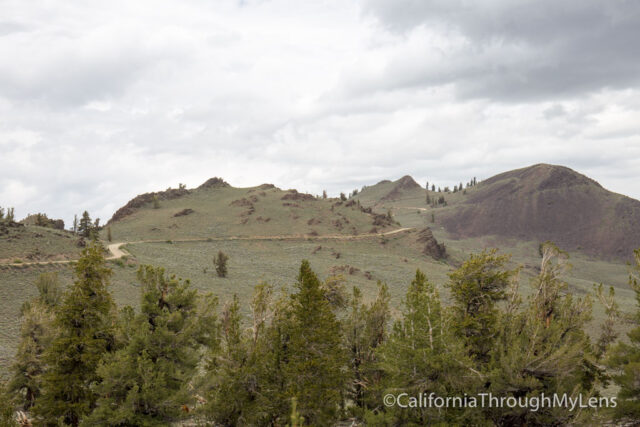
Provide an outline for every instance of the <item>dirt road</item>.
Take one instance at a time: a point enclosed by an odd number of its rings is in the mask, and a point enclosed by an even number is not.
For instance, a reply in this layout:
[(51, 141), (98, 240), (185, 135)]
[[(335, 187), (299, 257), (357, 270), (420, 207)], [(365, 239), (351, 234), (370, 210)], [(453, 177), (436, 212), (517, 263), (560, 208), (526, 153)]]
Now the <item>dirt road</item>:
[[(320, 236), (308, 235), (286, 235), (264, 236), (230, 236), (224, 237), (202, 238), (176, 239), (170, 241), (174, 242), (199, 242), (222, 241), (240, 241), (263, 240), (291, 241), (294, 240), (357, 240), (388, 236), (412, 230), (414, 228), (408, 227), (401, 228), (381, 233), (367, 233), (356, 235), (324, 235)], [(111, 254), (105, 258), (108, 260), (119, 259), (129, 254), (121, 247), (127, 244), (160, 243), (167, 242), (166, 238), (164, 240), (146, 240), (112, 243), (108, 244), (107, 248)], [(61, 260), (59, 261), (40, 261), (2, 264), (2, 265), (15, 266), (44, 265), (51, 264), (68, 264), (76, 260)]]

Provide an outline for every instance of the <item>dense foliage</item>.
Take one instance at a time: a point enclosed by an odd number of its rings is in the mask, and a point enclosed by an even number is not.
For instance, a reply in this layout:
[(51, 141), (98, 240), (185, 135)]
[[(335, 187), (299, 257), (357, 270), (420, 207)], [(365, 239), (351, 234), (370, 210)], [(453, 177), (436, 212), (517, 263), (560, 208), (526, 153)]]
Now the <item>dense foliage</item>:
[[(542, 245), (540, 273), (530, 281), (530, 292), (519, 292), (519, 270), (510, 266), (510, 258), (490, 250), (471, 256), (448, 276), (444, 300), (435, 284), (419, 269), (408, 286), (402, 306), (392, 316), (387, 285), (379, 283), (376, 295), (364, 295), (357, 287), (346, 293), (342, 276), (320, 280), (306, 260), (302, 262), (292, 291), (259, 283), (245, 312), (236, 296), (220, 307), (214, 295), (198, 295), (188, 281), (169, 276), (162, 268), (143, 266), (139, 268), (140, 310), (126, 307), (117, 312), (108, 290), (110, 272), (99, 242), (86, 248), (75, 268), (75, 282), (63, 293), (55, 275), (42, 275), (38, 281), (38, 296), (23, 305), (21, 339), (9, 382), (1, 386), (8, 399), (0, 399), (0, 421), (4, 426), (32, 420), (35, 425), (161, 426), (184, 421), (213, 425), (332, 425), (342, 420), (370, 425), (559, 425), (603, 422), (612, 417), (632, 425), (640, 420), (640, 310), (627, 341), (614, 344), (613, 326), (617, 312), (612, 293), (605, 295), (601, 286), (595, 290), (609, 317), (602, 330), (602, 337), (593, 344), (585, 331), (591, 316), (592, 298), (571, 296), (561, 276), (568, 267), (567, 255), (551, 244)], [(610, 404), (602, 395), (611, 379), (619, 386), (618, 404), (608, 410), (562, 405), (543, 405), (539, 407), (480, 405), (412, 405), (410, 398), (489, 396), (517, 399), (539, 399), (555, 395)], [(640, 250), (629, 281), (640, 303)]]

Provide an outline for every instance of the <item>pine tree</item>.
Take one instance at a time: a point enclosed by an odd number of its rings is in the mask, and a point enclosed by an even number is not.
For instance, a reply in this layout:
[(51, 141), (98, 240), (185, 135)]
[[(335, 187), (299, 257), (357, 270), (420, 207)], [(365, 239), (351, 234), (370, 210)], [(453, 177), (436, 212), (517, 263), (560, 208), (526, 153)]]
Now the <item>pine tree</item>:
[(468, 347), (470, 355), (481, 363), (488, 362), (490, 352), (498, 331), (497, 327), (498, 313), (497, 303), (505, 299), (505, 292), (516, 272), (504, 270), (505, 265), (509, 258), (508, 256), (498, 256), (496, 250), (482, 251), (479, 255), (472, 254), (462, 266), (449, 275), (449, 281), (446, 285), (450, 290), (453, 303), (451, 307), (452, 314), (453, 328), (457, 336), (463, 339)]
[(107, 227), (107, 240), (110, 242), (112, 242), (112, 238), (111, 227)]
[(635, 264), (630, 274), (629, 283), (635, 294), (638, 309), (633, 320), (635, 327), (627, 334), (629, 343), (621, 341), (612, 349), (607, 361), (608, 366), (614, 370), (613, 380), (620, 388), (618, 395), (618, 405), (614, 413), (617, 420), (623, 422), (636, 423), (640, 418), (640, 248), (634, 251)]
[(73, 233), (76, 234), (78, 233), (79, 224), (78, 219), (76, 214), (74, 214), (74, 218), (72, 228)]
[(113, 314), (114, 304), (107, 288), (112, 271), (107, 267), (103, 254), (104, 247), (94, 242), (84, 250), (75, 268), (75, 282), (65, 294), (64, 300), (56, 313), (54, 324), (58, 332), (45, 354), (44, 358), (49, 368), (43, 377), (42, 395), (36, 402), (34, 412), (44, 419), (46, 425), (56, 424), (60, 418), (66, 424), (77, 426), (83, 417), (91, 412), (96, 401), (95, 387), (99, 379), (96, 373), (96, 369), (101, 358), (113, 348)]
[(84, 211), (81, 218), (79, 223), (78, 230), (81, 236), (87, 238), (91, 237), (92, 229), (93, 231), (93, 226), (92, 221), (88, 212)]
[(299, 400), (300, 412), (307, 422), (317, 425), (327, 425), (336, 419), (338, 409), (341, 402), (341, 393), (345, 384), (342, 369), (346, 361), (346, 356), (341, 345), (342, 338), (340, 324), (332, 310), (321, 288), (320, 282), (306, 260), (302, 262), (296, 286), (297, 292), (291, 295), (290, 321), (288, 327), (287, 361), (284, 370), (289, 392)]
[[(387, 392), (398, 394), (405, 392), (410, 396), (417, 396), (421, 393), (434, 393), (439, 396), (461, 395), (472, 392), (478, 379), (475, 373), (468, 368), (472, 366), (472, 360), (465, 355), (461, 341), (452, 333), (435, 286), (427, 280), (424, 274), (418, 270), (407, 291), (400, 320), (396, 321), (387, 341), (379, 350), (380, 363), (387, 377)], [(390, 425), (430, 425), (440, 423), (462, 423), (462, 411), (453, 409), (423, 408), (408, 409), (404, 408), (389, 408), (387, 418), (383, 420)], [(379, 419), (374, 422), (383, 423)]]
[(220, 336), (221, 340), (219, 351), (213, 354), (208, 364), (209, 378), (207, 398), (208, 402), (205, 411), (209, 414), (209, 418), (221, 425), (239, 425), (247, 423), (247, 414), (260, 409), (253, 405), (258, 389), (257, 379), (251, 374), (252, 360), (249, 349), (251, 344), (243, 332), (240, 314), (239, 299), (235, 294), (233, 300), (225, 306), (222, 312), (220, 323)]
[(22, 410), (27, 411), (34, 405), (37, 398), (41, 395), (42, 381), (42, 376), (46, 368), (46, 364), (43, 357), (54, 336), (53, 322), (54, 318), (54, 309), (59, 305), (61, 294), (60, 287), (56, 272), (41, 274), (36, 282), (39, 294), (36, 298), (25, 303), (22, 308), (22, 320), (20, 341), (14, 363), (11, 369), (12, 375), (8, 388), (10, 400), (18, 404)]
[(345, 347), (349, 355), (349, 368), (351, 372), (351, 380), (347, 392), (347, 397), (354, 402), (358, 410), (358, 415), (362, 416), (362, 409), (373, 408), (379, 404), (381, 397), (379, 393), (382, 374), (377, 366), (376, 351), (386, 340), (387, 332), (387, 324), (390, 317), (389, 302), (390, 298), (387, 286), (379, 282), (377, 298), (369, 305), (363, 304), (361, 291), (354, 286), (350, 306), (351, 310), (344, 324)]
[(229, 259), (228, 255), (221, 251), (220, 250), (213, 259), (213, 263), (216, 270), (217, 275), (222, 278), (226, 277), (228, 272), (227, 267), (227, 263)]
[[(554, 245), (547, 243), (544, 247), (540, 274), (532, 280), (533, 293), (528, 299), (524, 310), (518, 310), (520, 303), (516, 287), (512, 286), (507, 293), (507, 305), (501, 316), (498, 337), (493, 342), (492, 359), (487, 377), (488, 391), (501, 396), (538, 396), (566, 395), (576, 398), (581, 395), (587, 398), (595, 395), (596, 387), (604, 377), (595, 364), (595, 357), (591, 351), (589, 339), (584, 330), (591, 317), (591, 302), (589, 298), (576, 298), (565, 292), (567, 284), (560, 279), (568, 265), (566, 255)], [(585, 411), (570, 411), (567, 407), (544, 406), (535, 411), (522, 407), (485, 409), (487, 418), (498, 425), (522, 425), (539, 426), (563, 424), (578, 425), (592, 421), (592, 415)], [(581, 415), (588, 417), (582, 420)]]
[(165, 275), (164, 269), (143, 265), (138, 271), (138, 281), (142, 284), (141, 311), (137, 316), (133, 317), (125, 311), (121, 322), (132, 325), (129, 337), (119, 350), (106, 356), (97, 371), (100, 381), (96, 389), (100, 397), (93, 412), (87, 420), (87, 425), (166, 425), (184, 415), (193, 399), (188, 385), (195, 373), (199, 360), (203, 328), (207, 328), (210, 321), (202, 319), (199, 314), (195, 290), (191, 290), (189, 281), (181, 281)]

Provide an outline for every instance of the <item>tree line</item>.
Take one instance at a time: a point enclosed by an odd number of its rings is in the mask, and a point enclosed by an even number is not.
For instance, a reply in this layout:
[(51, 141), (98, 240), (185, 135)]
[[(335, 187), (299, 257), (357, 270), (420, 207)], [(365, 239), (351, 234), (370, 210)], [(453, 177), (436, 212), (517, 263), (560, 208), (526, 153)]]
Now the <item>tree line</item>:
[[(23, 305), (20, 343), (0, 407), (0, 422), (16, 423), (15, 411), (37, 425), (105, 425), (114, 426), (165, 425), (183, 419), (216, 425), (331, 425), (346, 418), (371, 425), (564, 425), (613, 419), (632, 423), (640, 420), (640, 309), (627, 341), (618, 343), (614, 327), (618, 314), (613, 292), (598, 285), (593, 296), (571, 296), (562, 277), (567, 265), (567, 255), (552, 244), (543, 244), (540, 273), (532, 279), (526, 299), (519, 290), (519, 269), (509, 267), (509, 257), (492, 250), (472, 255), (450, 274), (445, 286), (449, 294), (446, 306), (435, 285), (419, 269), (411, 281), (398, 314), (392, 318), (388, 286), (378, 282), (376, 295), (366, 299), (356, 286), (349, 290), (341, 277), (318, 278), (307, 261), (302, 261), (293, 290), (277, 289), (265, 282), (256, 286), (245, 317), (237, 295), (222, 305), (213, 294), (198, 294), (187, 280), (176, 279), (159, 267), (141, 266), (136, 276), (142, 292), (138, 311), (127, 306), (117, 310), (108, 289), (111, 274), (98, 241), (88, 245), (75, 267), (74, 283), (63, 291), (55, 273), (44, 273), (37, 281), (38, 296)], [(559, 394), (604, 402), (602, 391), (613, 381), (619, 388), (617, 404), (601, 410), (590, 408), (542, 407), (535, 411), (525, 407), (415, 407), (385, 406), (386, 394), (468, 396), (484, 394), (517, 398)], [(595, 298), (605, 306), (607, 316), (598, 339), (591, 339), (585, 332)], [(640, 249), (629, 280), (640, 308)]]

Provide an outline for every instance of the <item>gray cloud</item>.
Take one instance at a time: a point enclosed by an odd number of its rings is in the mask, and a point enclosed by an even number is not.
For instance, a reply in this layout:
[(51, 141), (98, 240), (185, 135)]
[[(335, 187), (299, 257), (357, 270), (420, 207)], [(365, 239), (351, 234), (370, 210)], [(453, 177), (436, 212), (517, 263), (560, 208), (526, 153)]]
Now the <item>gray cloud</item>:
[(392, 31), (406, 35), (421, 27), (447, 36), (461, 38), (459, 45), (442, 53), (434, 63), (414, 59), (434, 52), (425, 49), (412, 51), (414, 58), (408, 60), (409, 64), (390, 64), (384, 77), (397, 76), (395, 85), (400, 87), (454, 83), (461, 98), (480, 97), (512, 102), (551, 99), (579, 95), (604, 89), (621, 89), (635, 87), (640, 79), (640, 3), (624, 0), (566, 1), (541, 0), (474, 2), (458, 0), (399, 1), (367, 0), (364, 9)]

